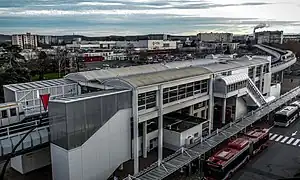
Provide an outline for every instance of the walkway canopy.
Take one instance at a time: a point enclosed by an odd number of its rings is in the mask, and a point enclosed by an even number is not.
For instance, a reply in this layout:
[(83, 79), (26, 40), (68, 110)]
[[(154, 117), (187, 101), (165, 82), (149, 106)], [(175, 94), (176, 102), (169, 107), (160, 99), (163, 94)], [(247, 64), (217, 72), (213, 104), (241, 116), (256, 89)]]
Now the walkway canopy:
[(247, 74), (243, 73), (238, 73), (240, 74), (235, 74), (228, 76), (221, 76), (220, 79), (221, 80), (228, 86), (228, 85), (235, 84), (239, 82), (241, 82), (247, 80), (249, 78)]

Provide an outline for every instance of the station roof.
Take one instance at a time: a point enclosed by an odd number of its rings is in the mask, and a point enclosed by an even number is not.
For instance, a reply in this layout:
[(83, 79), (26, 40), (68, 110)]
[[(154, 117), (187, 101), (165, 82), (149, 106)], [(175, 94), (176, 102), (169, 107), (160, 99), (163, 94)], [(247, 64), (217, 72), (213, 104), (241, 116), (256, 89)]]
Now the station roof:
[(238, 73), (240, 74), (235, 74), (228, 76), (221, 76), (220, 79), (224, 81), (226, 85), (228, 85), (235, 84), (235, 83), (247, 80), (249, 78), (247, 74), (243, 73)]
[(208, 70), (204, 68), (200, 67), (192, 67), (188, 68), (184, 68), (167, 70), (168, 71), (154, 72), (141, 75), (133, 75), (121, 78), (119, 79), (121, 79), (128, 83), (132, 86), (136, 88), (151, 85), (160, 84), (166, 82), (177, 80), (185, 78), (191, 77), (208, 74), (212, 73)]
[(116, 94), (125, 92), (129, 92), (131, 90), (110, 89), (112, 90), (97, 91), (97, 92), (88, 93), (76, 96), (62, 97), (58, 97), (54, 99), (50, 100), (50, 102), (70, 103), (78, 101), (86, 100), (96, 98), (94, 97), (99, 97), (103, 96)]
[(64, 79), (53, 79), (53, 80), (35, 81), (31, 82), (23, 83), (14, 84), (4, 85), (4, 88), (11, 89), (9, 90), (16, 91), (23, 91), (37, 89), (41, 89), (49, 87), (61, 86), (69, 84), (74, 84), (74, 82)]
[(151, 64), (136, 66), (125, 67), (121, 68), (117, 68), (105, 69), (89, 71), (73, 73), (71, 73), (65, 76), (65, 80), (66, 79), (72, 80), (77, 82), (80, 81), (84, 82), (89, 81), (99, 81), (108, 79), (112, 78), (128, 76), (138, 74), (142, 74), (154, 72), (158, 72), (173, 69), (188, 67), (192, 67), (197, 66), (209, 64), (218, 62), (218, 60), (212, 59), (196, 59), (194, 60), (180, 61), (168, 62), (170, 63)]
[(221, 72), (225, 71), (232, 70), (244, 67), (249, 67), (251, 66), (263, 64), (270, 63), (267, 59), (259, 58), (253, 58), (250, 60), (243, 57), (235, 60), (229, 60), (225, 62), (225, 61), (212, 64), (203, 65), (203, 66), (214, 73)]
[(81, 81), (82, 82), (101, 81), (113, 78), (129, 76), (139, 74), (145, 74), (155, 72), (159, 72), (174, 69), (192, 67), (200, 67), (198, 66), (204, 67), (213, 72), (218, 72), (250, 66), (260, 64), (264, 64), (270, 61), (258, 57), (254, 57), (250, 59), (243, 57), (235, 59), (226, 58), (206, 59), (198, 59), (183, 61), (176, 61), (167, 63), (153, 64), (142, 65), (138, 66), (134, 66), (119, 68), (114, 68), (97, 70), (81, 72), (71, 73), (65, 76), (65, 79), (71, 80), (77, 82)]

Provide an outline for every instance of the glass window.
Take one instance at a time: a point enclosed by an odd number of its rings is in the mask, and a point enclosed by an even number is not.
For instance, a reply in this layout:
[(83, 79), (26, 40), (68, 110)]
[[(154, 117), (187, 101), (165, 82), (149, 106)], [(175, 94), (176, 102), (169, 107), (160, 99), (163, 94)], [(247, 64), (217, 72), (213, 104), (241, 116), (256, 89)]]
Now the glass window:
[(262, 76), (261, 75), (262, 66), (258, 66), (256, 70), (256, 77)]
[(16, 116), (17, 115), (16, 108), (12, 108), (11, 110), (10, 108), (10, 116)]
[(253, 79), (251, 78), (253, 78), (254, 68), (255, 67), (249, 67), (248, 70), (248, 74), (249, 78)]
[[(138, 96), (138, 110), (142, 110), (152, 108), (156, 106), (156, 91), (150, 91), (152, 92), (140, 93)], [(164, 96), (168, 95), (164, 93)]]
[(1, 112), (2, 118), (7, 118), (8, 117), (7, 110), (2, 110)]

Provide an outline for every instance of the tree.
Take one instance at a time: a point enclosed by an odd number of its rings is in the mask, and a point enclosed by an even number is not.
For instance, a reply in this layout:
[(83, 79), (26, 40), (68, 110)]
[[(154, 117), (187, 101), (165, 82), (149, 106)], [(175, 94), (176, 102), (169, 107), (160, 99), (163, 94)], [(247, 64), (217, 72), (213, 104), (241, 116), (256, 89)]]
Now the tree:
[(13, 67), (6, 65), (6, 66), (4, 65), (0, 71), (0, 97), (4, 98), (3, 85), (9, 84), (22, 83), (23, 83), (31, 81), (30, 71), (25, 67)]
[(3, 63), (7, 63), (12, 67), (17, 67), (15, 66), (19, 67), (22, 66), (21, 62), (23, 61), (24, 63), (25, 59), (22, 55), (19, 54), (21, 51), (20, 47), (15, 45), (10, 45), (8, 46), (4, 46), (4, 50), (5, 49), (7, 53), (1, 58), (1, 60)]
[(37, 59), (34, 59), (28, 62), (27, 65), (31, 72), (30, 72), (32, 76), (37, 75), (38, 75), (38, 80), (43, 80), (45, 74), (50, 67), (51, 63), (47, 55), (44, 51), (41, 51), (39, 54)]

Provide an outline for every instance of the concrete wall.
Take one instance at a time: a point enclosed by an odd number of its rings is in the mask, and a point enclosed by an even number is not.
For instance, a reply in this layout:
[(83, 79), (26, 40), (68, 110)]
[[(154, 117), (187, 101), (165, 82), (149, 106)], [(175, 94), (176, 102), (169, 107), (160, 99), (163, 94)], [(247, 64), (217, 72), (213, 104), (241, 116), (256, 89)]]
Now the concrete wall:
[(50, 147), (51, 153), (52, 170), (52, 174), (53, 180), (61, 180), (65, 179), (66, 180), (70, 179), (69, 172), (69, 164), (68, 151), (56, 145), (51, 143)]
[[(130, 159), (131, 159), (130, 125), (131, 109), (125, 109), (119, 111), (80, 147), (68, 151), (64, 150), (56, 150), (59, 148), (52, 148), (56, 145), (51, 146), (51, 154), (53, 162), (53, 174), (54, 180), (92, 180), (107, 179), (115, 170), (120, 164)], [(59, 163), (63, 164), (65, 166), (61, 167)]]
[(180, 148), (181, 134), (179, 132), (171, 131), (167, 129), (164, 129), (163, 132), (163, 141), (164, 147), (165, 147), (172, 150), (178, 150)]
[(277, 98), (278, 97), (280, 97), (281, 89), (281, 84), (279, 83), (277, 84), (276, 84), (272, 86), (271, 85), (270, 92), (270, 96), (273, 96)]
[(46, 166), (51, 164), (50, 153), (50, 149), (51, 148), (47, 147), (32, 152), (17, 156), (11, 159), (11, 167), (13, 168), (22, 174), (25, 174), (32, 171)]
[(236, 114), (235, 118), (237, 119), (243, 116), (247, 113), (247, 105), (243, 99), (242, 97), (238, 97), (236, 100)]
[(190, 136), (194, 137), (194, 134), (197, 133), (198, 133), (198, 137), (200, 137), (202, 134), (202, 125), (200, 124), (198, 125), (193, 127), (181, 133), (180, 142), (180, 146), (184, 146), (186, 143), (186, 139)]
[[(154, 139), (158, 137), (158, 130), (156, 130), (147, 134), (147, 148), (149, 152), (150, 150), (150, 142), (153, 138)], [(138, 146), (139, 150), (138, 148), (139, 152), (140, 157), (141, 156), (143, 152), (142, 153), (142, 149), (143, 137), (141, 137), (143, 136), (139, 137), (139, 148)], [(133, 139), (132, 141), (132, 148), (133, 150)], [(132, 150), (132, 155), (133, 155), (133, 151)]]
[(271, 81), (271, 73), (267, 73), (265, 74), (264, 75), (264, 80), (263, 93), (262, 91), (263, 94), (268, 93), (269, 94), (270, 93)]

